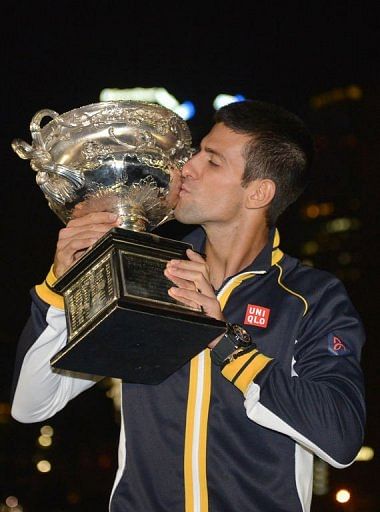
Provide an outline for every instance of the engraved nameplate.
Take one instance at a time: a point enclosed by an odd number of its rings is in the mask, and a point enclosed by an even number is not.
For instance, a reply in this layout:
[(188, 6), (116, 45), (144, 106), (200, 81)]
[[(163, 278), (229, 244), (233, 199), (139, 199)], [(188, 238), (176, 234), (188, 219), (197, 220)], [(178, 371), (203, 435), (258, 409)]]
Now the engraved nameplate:
[(123, 274), (123, 291), (126, 296), (147, 299), (157, 302), (173, 304), (177, 302), (169, 296), (167, 292), (169, 288), (174, 284), (164, 276), (164, 270), (167, 264), (167, 260), (155, 257), (133, 253), (125, 251), (121, 251), (121, 266)]
[(81, 276), (64, 294), (66, 309), (70, 326), (70, 339), (74, 337), (87, 326), (95, 317), (112, 303), (116, 297), (116, 288), (113, 277), (112, 266), (112, 252), (110, 252)]

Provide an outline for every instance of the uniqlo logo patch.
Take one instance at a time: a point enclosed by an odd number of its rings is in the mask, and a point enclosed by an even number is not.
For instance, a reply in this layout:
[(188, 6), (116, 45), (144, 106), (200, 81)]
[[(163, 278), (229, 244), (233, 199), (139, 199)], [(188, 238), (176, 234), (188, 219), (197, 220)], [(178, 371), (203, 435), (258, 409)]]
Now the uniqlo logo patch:
[(262, 306), (248, 304), (245, 317), (244, 324), (258, 327), (262, 328), (266, 328), (267, 326), (270, 314), (270, 309)]

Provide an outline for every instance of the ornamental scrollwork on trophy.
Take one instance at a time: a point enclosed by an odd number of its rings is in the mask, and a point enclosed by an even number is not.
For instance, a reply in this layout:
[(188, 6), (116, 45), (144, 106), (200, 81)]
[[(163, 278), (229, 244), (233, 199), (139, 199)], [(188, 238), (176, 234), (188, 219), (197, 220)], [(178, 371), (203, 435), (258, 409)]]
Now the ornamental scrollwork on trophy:
[[(125, 227), (137, 230), (150, 230), (169, 218), (176, 202), (180, 184), (180, 170), (192, 154), (191, 135), (186, 123), (175, 112), (156, 104), (134, 101), (111, 101), (86, 105), (61, 114), (49, 109), (37, 111), (31, 122), (32, 145), (16, 138), (12, 143), (13, 150), (22, 158), (30, 160), (30, 165), (36, 173), (36, 182), (43, 192), (50, 207), (64, 223), (77, 216), (94, 211), (116, 211), (122, 219)], [(52, 118), (46, 125), (40, 126), (45, 117)]]

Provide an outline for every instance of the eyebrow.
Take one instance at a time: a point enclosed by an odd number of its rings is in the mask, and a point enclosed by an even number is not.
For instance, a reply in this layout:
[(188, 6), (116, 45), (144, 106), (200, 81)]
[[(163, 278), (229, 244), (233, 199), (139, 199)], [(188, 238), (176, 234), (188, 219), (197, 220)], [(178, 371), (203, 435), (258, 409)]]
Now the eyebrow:
[(221, 160), (226, 161), (225, 157), (220, 153), (209, 147), (205, 146), (204, 149), (207, 153), (210, 153), (220, 158)]

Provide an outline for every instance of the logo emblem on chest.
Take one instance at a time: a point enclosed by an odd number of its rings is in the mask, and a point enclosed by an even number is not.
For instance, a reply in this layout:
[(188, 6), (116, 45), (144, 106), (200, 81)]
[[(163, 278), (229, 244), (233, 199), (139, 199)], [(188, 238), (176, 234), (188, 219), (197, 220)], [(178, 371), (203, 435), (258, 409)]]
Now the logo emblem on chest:
[(270, 314), (270, 309), (262, 306), (249, 304), (247, 306), (245, 317), (244, 324), (258, 327), (262, 328), (266, 328), (267, 326)]

